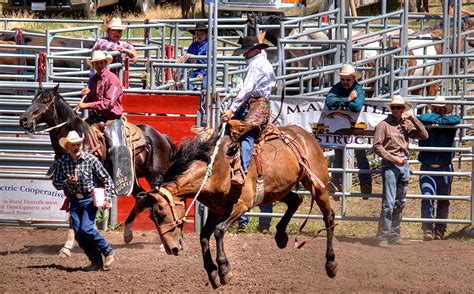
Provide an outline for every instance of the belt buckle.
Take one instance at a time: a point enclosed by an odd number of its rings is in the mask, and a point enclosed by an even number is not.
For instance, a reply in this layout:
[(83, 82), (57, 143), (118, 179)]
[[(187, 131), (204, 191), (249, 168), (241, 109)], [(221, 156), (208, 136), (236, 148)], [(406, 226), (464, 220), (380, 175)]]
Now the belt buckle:
[(433, 168), (439, 168), (442, 166), (438, 164), (431, 164), (430, 167)]
[(85, 198), (84, 197), (84, 195), (80, 193), (77, 193), (76, 196), (76, 198), (81, 199)]

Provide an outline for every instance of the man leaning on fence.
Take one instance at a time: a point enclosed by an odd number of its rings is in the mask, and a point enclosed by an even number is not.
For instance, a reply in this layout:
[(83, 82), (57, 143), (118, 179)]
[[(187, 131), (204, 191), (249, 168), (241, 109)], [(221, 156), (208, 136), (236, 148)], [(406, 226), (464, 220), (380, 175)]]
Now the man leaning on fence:
[(61, 156), (58, 161), (56, 173), (54, 173), (53, 184), (57, 190), (64, 190), (67, 195), (70, 195), (70, 216), (75, 235), (75, 239), (88, 257), (90, 264), (82, 268), (85, 271), (97, 271), (101, 269), (108, 270), (114, 261), (114, 257), (112, 248), (106, 240), (100, 234), (95, 228), (95, 220), (98, 207), (94, 206), (92, 194), (94, 188), (97, 187), (99, 180), (105, 187), (106, 200), (105, 198), (104, 208), (110, 207), (111, 199), (114, 193), (114, 186), (111, 178), (105, 169), (97, 158), (91, 154), (83, 152), (83, 137), (80, 137), (76, 131), (70, 131), (67, 136), (60, 139), (59, 143), (68, 153)]
[(408, 161), (408, 154), (409, 138), (424, 140), (428, 138), (428, 134), (422, 123), (409, 110), (410, 104), (406, 103), (401, 96), (395, 95), (387, 106), (391, 109), (391, 114), (377, 125), (375, 129), (374, 142), (373, 148), (375, 153), (382, 158), (382, 174), (383, 188), (381, 214), (379, 219), (377, 237), (378, 245), (384, 247), (391, 245), (401, 245), (405, 243), (401, 239), (400, 226), (400, 222), (402, 218), (402, 211), (405, 205), (410, 173)]
[[(460, 120), (459, 116), (455, 115), (449, 115), (453, 109), (453, 105), (445, 103), (445, 97), (437, 96), (434, 103), (428, 106), (432, 112), (419, 115), (418, 118), (424, 125), (449, 125), (453, 126), (459, 124)], [(452, 160), (454, 156), (454, 152), (447, 151), (441, 152), (420, 151), (418, 159), (421, 163), (420, 171), (435, 172), (453, 172)], [(451, 195), (452, 175), (421, 175), (419, 181), (421, 193), (426, 196), (435, 195)], [(432, 127), (428, 129), (429, 138), (425, 140), (420, 140), (419, 147), (453, 147), (457, 128), (440, 128)], [(445, 199), (422, 199), (421, 204), (421, 218), (434, 219), (435, 215), (437, 219), (447, 219), (449, 211), (449, 200)], [(423, 240), (427, 241), (444, 239), (447, 226), (446, 223), (434, 223), (422, 223), (423, 236)], [(436, 204), (436, 214), (435, 212), (435, 202)]]
[[(332, 87), (327, 96), (325, 102), (330, 111), (337, 108), (342, 107), (352, 112), (359, 113), (364, 105), (365, 99), (365, 94), (363, 88), (357, 81), (361, 77), (361, 73), (355, 70), (355, 69), (352, 65), (346, 64), (342, 68), (338, 74), (340, 77), (340, 81)], [(361, 192), (365, 194), (372, 194), (372, 180), (370, 174), (359, 173), (359, 179)], [(369, 169), (370, 166), (366, 156), (365, 150), (359, 149), (355, 149), (355, 155), (357, 162), (357, 167), (360, 169)], [(335, 154), (333, 164), (333, 168), (342, 168), (343, 153), (343, 149), (335, 149)], [(332, 183), (337, 187), (339, 191), (342, 191), (342, 173), (333, 173), (332, 178)]]

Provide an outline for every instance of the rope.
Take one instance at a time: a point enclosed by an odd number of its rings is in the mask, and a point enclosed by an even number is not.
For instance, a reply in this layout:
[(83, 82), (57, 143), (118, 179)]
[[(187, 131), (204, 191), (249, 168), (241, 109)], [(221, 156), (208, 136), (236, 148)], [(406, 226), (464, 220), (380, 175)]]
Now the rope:
[(219, 147), (222, 141), (222, 139), (225, 133), (226, 126), (227, 122), (224, 122), (221, 127), (221, 129), (219, 135), (213, 154), (212, 154), (210, 163), (208, 165), (206, 175), (205, 175), (203, 180), (198, 191), (192, 201), (190, 205), (187, 209), (183, 218), (185, 219), (188, 215), (190, 211), (201, 192), (204, 186), (208, 179), (212, 174), (212, 170), (215, 159), (218, 153)]

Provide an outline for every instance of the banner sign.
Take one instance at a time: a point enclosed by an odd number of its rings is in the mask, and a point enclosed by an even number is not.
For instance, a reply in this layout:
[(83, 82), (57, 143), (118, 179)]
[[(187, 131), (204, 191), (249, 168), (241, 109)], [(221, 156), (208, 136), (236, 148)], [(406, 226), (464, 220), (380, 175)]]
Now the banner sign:
[(0, 219), (7, 220), (38, 221), (67, 222), (67, 217), (66, 212), (60, 209), (65, 199), (64, 193), (55, 189), (50, 180), (4, 179), (0, 179)]
[[(308, 97), (307, 99), (293, 98), (286, 98), (283, 104), (281, 113), (277, 121), (281, 126), (295, 124), (313, 133), (322, 147), (341, 147), (348, 144), (373, 144), (373, 137), (375, 126), (389, 114), (390, 110), (381, 103), (369, 103), (364, 105), (360, 112), (353, 112), (343, 107), (329, 109), (323, 101), (315, 101), (314, 98)], [(279, 113), (280, 109), (280, 102), (271, 100), (270, 105), (273, 114)]]

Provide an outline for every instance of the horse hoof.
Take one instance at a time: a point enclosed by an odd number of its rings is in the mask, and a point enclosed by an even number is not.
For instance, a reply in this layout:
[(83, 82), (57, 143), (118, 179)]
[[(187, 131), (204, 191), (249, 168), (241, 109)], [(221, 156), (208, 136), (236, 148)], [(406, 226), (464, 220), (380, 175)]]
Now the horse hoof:
[(279, 233), (277, 232), (275, 236), (275, 240), (277, 245), (280, 249), (282, 249), (286, 248), (287, 244), (289, 239), (288, 240), (288, 235), (285, 233)]
[(220, 280), (223, 285), (228, 284), (231, 280), (233, 276), (232, 270), (231, 272), (230, 269), (227, 273), (220, 275)]
[(63, 258), (67, 258), (71, 256), (71, 252), (70, 249), (63, 247), (59, 252), (59, 257)]
[(131, 234), (124, 234), (124, 241), (127, 245), (128, 244), (133, 240), (133, 233), (129, 233)]
[(330, 278), (334, 278), (336, 276), (337, 270), (337, 262), (333, 261), (334, 262), (327, 262), (326, 265), (326, 270), (327, 274)]
[(213, 289), (217, 289), (221, 284), (220, 285), (220, 280), (217, 271), (213, 271), (215, 272), (212, 272), (209, 278), (211, 284), (213, 288)]

